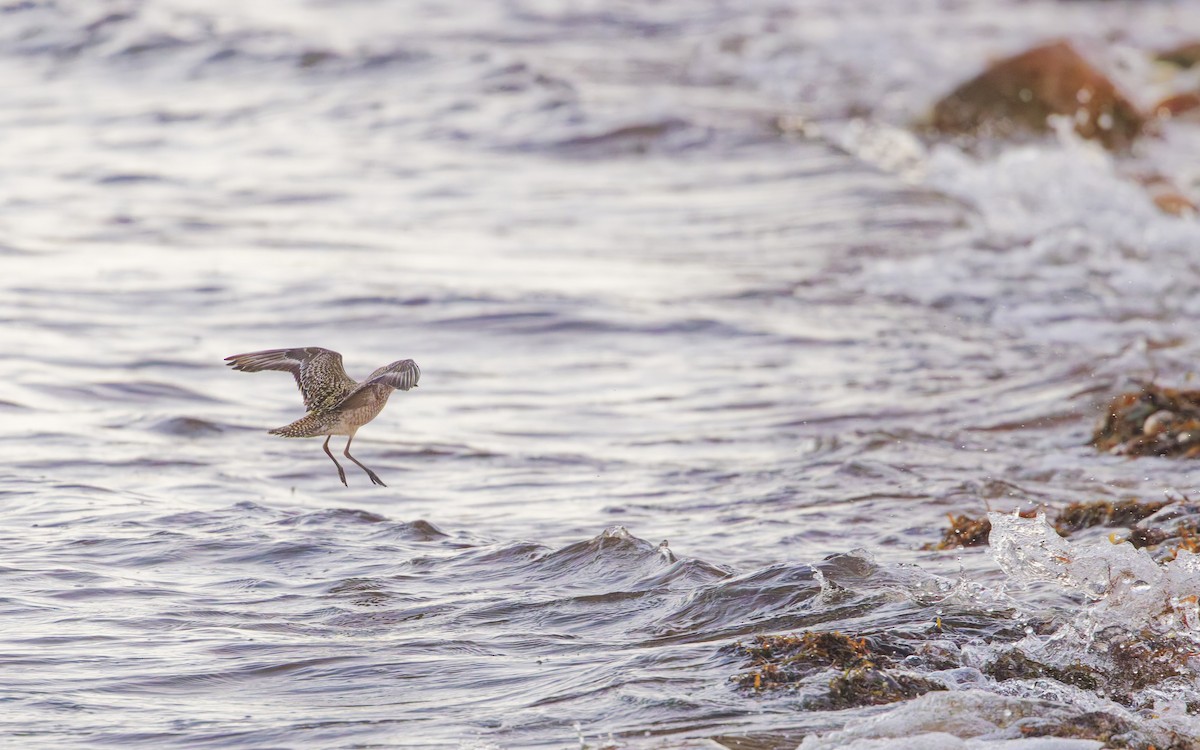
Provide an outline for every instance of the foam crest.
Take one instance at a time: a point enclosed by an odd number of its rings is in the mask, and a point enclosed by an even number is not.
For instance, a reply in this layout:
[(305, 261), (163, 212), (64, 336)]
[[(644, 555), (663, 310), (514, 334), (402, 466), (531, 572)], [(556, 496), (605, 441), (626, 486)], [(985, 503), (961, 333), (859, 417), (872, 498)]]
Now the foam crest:
[(1192, 631), (1200, 638), (1200, 619), (1197, 615), (1196, 602), (1200, 592), (1200, 565), (1195, 555), (1182, 551), (1174, 561), (1160, 567), (1144, 549), (1136, 549), (1130, 544), (1110, 544), (1091, 542), (1072, 543), (1058, 535), (1042, 513), (1030, 520), (1013, 514), (989, 513), (992, 525), (991, 548), (996, 561), (1013, 582), (1020, 583), (1043, 581), (1053, 582), (1092, 601), (1078, 616), (1089, 633), (1111, 625), (1130, 629), (1159, 626)]

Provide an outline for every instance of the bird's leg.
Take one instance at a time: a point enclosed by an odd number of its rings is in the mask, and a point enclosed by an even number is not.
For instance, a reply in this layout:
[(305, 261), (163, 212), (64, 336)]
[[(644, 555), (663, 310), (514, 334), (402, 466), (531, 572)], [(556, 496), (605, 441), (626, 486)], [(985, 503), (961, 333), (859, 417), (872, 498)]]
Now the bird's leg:
[(381, 486), (387, 486), (373, 471), (364, 465), (351, 455), (349, 451), (353, 436), (354, 435), (349, 435), (347, 443), (343, 454), (365, 471), (374, 484)]
[(340, 480), (342, 481), (343, 485), (348, 486), (348, 485), (344, 471), (340, 464), (338, 463), (329, 449), (329, 441), (333, 435), (328, 435), (323, 445), (323, 449), (333, 462), (337, 468)]

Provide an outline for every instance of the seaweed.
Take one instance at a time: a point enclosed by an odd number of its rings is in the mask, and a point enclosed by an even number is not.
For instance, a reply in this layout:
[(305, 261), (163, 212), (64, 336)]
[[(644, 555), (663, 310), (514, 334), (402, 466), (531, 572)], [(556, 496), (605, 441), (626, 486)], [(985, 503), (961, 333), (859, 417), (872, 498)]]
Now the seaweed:
[(1176, 538), (1178, 542), (1169, 548), (1164, 561), (1174, 560), (1178, 552), (1182, 550), (1196, 554), (1200, 554), (1200, 519), (1190, 521), (1182, 521), (1176, 525), (1174, 534), (1167, 535), (1160, 543)]
[(1112, 681), (1130, 691), (1137, 691), (1175, 677), (1188, 676), (1190, 672), (1186, 662), (1197, 655), (1194, 644), (1182, 637), (1167, 635), (1145, 629), (1137, 634), (1128, 634), (1108, 644), (1108, 654), (1115, 666)]
[(1094, 691), (1101, 684), (1094, 670), (1082, 664), (1075, 664), (1064, 667), (1056, 667), (1037, 662), (1018, 650), (1012, 649), (1002, 653), (985, 668), (985, 673), (1001, 682), (1013, 679), (1031, 679), (1048, 677), (1064, 684), (1071, 685), (1085, 690)]
[(1053, 524), (1056, 531), (1062, 536), (1069, 536), (1072, 532), (1095, 526), (1116, 526), (1132, 528), (1135, 524), (1157, 512), (1173, 501), (1168, 499), (1153, 501), (1141, 501), (1129, 499), (1115, 502), (1107, 501), (1096, 501), (1087, 503), (1073, 502), (1057, 513)]
[(1186, 638), (1169, 636), (1146, 629), (1140, 632), (1123, 634), (1106, 642), (1093, 643), (1094, 649), (1107, 655), (1108, 667), (1100, 667), (1079, 662), (1058, 666), (1041, 663), (1015, 648), (1002, 652), (985, 667), (984, 672), (998, 681), (1045, 678), (1093, 692), (1101, 688), (1115, 701), (1131, 707), (1135, 704), (1135, 693), (1173, 678), (1189, 676), (1188, 660), (1197, 655), (1192, 644)]
[(869, 705), (879, 705), (911, 699), (932, 691), (947, 690), (946, 686), (918, 675), (902, 673), (895, 673), (867, 664), (850, 669), (830, 681), (828, 696), (810, 702), (810, 707), (828, 710), (838, 710)]
[(831, 667), (844, 670), (886, 658), (873, 652), (865, 639), (855, 639), (837, 632), (809, 632), (794, 635), (758, 635), (750, 646), (739, 643), (735, 646), (751, 658), (752, 670), (734, 678), (740, 686), (760, 689), (795, 683), (824, 668)]
[(1123, 393), (1113, 398), (1108, 405), (1103, 418), (1094, 432), (1091, 444), (1099, 450), (1129, 456), (1159, 456), (1193, 458), (1200, 456), (1200, 391), (1167, 388), (1144, 382), (1138, 391)]
[[(950, 522), (950, 527), (944, 532), (942, 540), (936, 543), (928, 543), (921, 548), (927, 550), (944, 550), (962, 547), (985, 546), (989, 544), (991, 525), (990, 521), (985, 517), (976, 518), (963, 514), (957, 516), (948, 512), (947, 517)], [(1035, 518), (1037, 510), (1023, 510), (1018, 513), (1023, 518)]]
[(809, 632), (797, 634), (757, 636), (752, 644), (736, 643), (735, 648), (751, 659), (752, 670), (732, 677), (738, 686), (755, 692), (795, 687), (805, 679), (831, 668), (842, 671), (829, 680), (827, 694), (806, 700), (807, 707), (829, 710), (889, 703), (912, 698), (933, 690), (945, 690), (944, 685), (917, 675), (892, 671), (893, 661), (886, 652), (889, 648), (866, 638), (856, 638), (836, 632)]
[(1197, 750), (1193, 739), (1170, 732), (1168, 736), (1153, 740), (1140, 734), (1128, 721), (1115, 715), (1099, 711), (1093, 711), (1062, 719), (1039, 719), (1020, 728), (1022, 736), (1027, 738), (1044, 737), (1097, 740), (1103, 742), (1105, 747), (1126, 750)]
[(1099, 740), (1109, 747), (1122, 748), (1129, 747), (1120, 735), (1127, 735), (1132, 728), (1128, 721), (1114, 715), (1098, 711), (1094, 711), (1070, 717), (1068, 720), (1040, 720), (1035, 723), (1019, 728), (1023, 737), (1050, 737)]
[[(1184, 546), (1192, 543), (1186, 538), (1189, 531), (1182, 523), (1175, 534), (1161, 529), (1145, 528), (1136, 525), (1176, 501), (1172, 499), (1145, 501), (1127, 499), (1118, 501), (1074, 502), (1055, 512), (1052, 524), (1060, 536), (1067, 537), (1077, 531), (1096, 526), (1123, 527), (1132, 530), (1127, 540), (1138, 548), (1160, 544), (1176, 536), (1184, 538)], [(986, 517), (976, 518), (966, 515), (947, 514), (950, 525), (939, 542), (923, 545), (925, 550), (944, 550), (962, 547), (983, 546), (989, 544), (991, 525)], [(1036, 510), (1020, 511), (1023, 518), (1034, 517)], [(1200, 548), (1200, 539), (1195, 539), (1196, 547), (1183, 546), (1191, 551)]]
[(991, 527), (991, 523), (986, 517), (974, 518), (964, 514), (959, 515), (947, 514), (950, 524), (943, 536), (942, 540), (934, 544), (926, 544), (923, 549), (944, 550), (962, 547), (980, 546), (988, 544)]

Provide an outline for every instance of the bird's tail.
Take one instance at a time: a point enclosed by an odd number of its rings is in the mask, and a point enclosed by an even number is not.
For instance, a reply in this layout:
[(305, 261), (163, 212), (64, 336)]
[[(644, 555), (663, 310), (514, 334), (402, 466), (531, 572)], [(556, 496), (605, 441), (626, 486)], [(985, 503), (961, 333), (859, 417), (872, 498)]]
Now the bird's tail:
[(269, 431), (269, 434), (278, 435), (289, 438), (297, 438), (312, 437), (322, 435), (327, 427), (326, 420), (317, 415), (310, 413), (304, 417), (289, 424)]

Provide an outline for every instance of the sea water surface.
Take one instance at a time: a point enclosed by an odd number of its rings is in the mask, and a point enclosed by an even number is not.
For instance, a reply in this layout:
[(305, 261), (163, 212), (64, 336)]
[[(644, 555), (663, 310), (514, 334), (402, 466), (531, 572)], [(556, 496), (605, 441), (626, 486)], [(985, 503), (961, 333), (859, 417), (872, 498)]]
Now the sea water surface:
[[(1098, 623), (1121, 628), (1092, 610), (1084, 580), (1018, 554), (1042, 527), (997, 519), (1004, 551), (925, 552), (952, 514), (1083, 500), (1195, 495), (1199, 477), (1189, 462), (1100, 456), (1085, 444), (1102, 403), (1136, 376), (1184, 382), (1199, 358), (1200, 225), (1159, 213), (1117, 159), (1069, 136), (975, 151), (920, 142), (908, 127), (937, 97), (995, 57), (1068, 34), (1147, 100), (1162, 83), (1144, 57), (1200, 28), (1200, 6), (1181, 2), (699, 2), (403, 1), (28, 0), (0, 3), (0, 410), (0, 742), (15, 747), (835, 748), (912, 747), (916, 735), (974, 743), (1021, 737), (1005, 715), (1099, 710), (1124, 716), (1144, 738), (1198, 736), (1196, 659), (1136, 706), (1045, 680), (996, 682), (977, 669), (993, 648)], [(962, 655), (938, 677), (952, 690), (903, 703), (842, 711), (814, 710), (795, 694), (743, 691), (729, 680), (747, 669), (737, 642), (806, 629), (888, 634)], [(423, 375), (355, 438), (355, 455), (389, 484), (379, 489), (348, 461), (346, 488), (318, 444), (265, 434), (303, 414), (289, 375), (229, 371), (224, 356), (287, 345), (338, 349), (352, 377), (411, 356)], [(1136, 156), (1186, 185), (1200, 179), (1195, 125), (1170, 125)], [(1120, 566), (1100, 532), (1054, 554)], [(1184, 582), (1153, 579), (1144, 584), (1182, 601)]]

